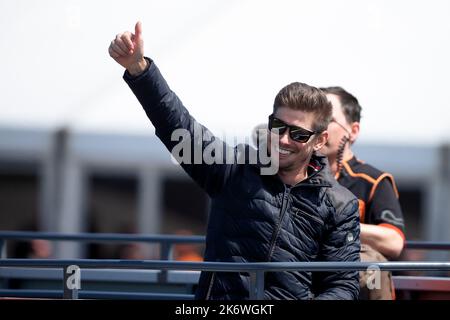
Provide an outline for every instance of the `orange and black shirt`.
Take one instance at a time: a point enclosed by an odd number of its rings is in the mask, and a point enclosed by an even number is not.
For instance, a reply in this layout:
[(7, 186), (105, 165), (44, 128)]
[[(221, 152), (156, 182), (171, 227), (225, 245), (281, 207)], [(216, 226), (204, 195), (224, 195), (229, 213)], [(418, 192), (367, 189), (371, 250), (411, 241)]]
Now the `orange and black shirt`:
[(360, 219), (361, 223), (372, 224), (390, 228), (398, 232), (405, 241), (405, 231), (403, 215), (398, 198), (398, 191), (394, 179), (392, 175), (381, 171), (353, 157), (350, 160), (342, 162), (342, 168), (336, 177), (339, 183), (348, 189), (359, 199)]

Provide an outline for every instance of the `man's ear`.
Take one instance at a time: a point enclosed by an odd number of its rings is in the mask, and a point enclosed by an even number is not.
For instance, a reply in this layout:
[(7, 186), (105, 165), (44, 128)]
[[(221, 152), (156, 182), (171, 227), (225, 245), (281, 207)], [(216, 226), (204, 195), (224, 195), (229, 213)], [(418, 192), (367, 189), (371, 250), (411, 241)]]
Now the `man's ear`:
[(326, 143), (328, 139), (328, 133), (326, 130), (321, 133), (320, 134), (314, 141), (314, 145), (313, 147), (314, 151), (317, 151), (321, 149)]
[(357, 139), (359, 135), (360, 129), (360, 123), (358, 122), (354, 122), (351, 124), (350, 139), (350, 143), (353, 144)]

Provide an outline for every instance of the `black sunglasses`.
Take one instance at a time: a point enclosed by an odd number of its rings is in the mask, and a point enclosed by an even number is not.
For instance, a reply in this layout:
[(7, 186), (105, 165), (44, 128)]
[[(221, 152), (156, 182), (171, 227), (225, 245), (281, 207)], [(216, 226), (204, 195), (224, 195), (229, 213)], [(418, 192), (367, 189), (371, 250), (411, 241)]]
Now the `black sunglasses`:
[(285, 122), (277, 118), (273, 114), (269, 116), (269, 130), (276, 129), (277, 131), (276, 133), (280, 135), (284, 134), (287, 129), (289, 129), (289, 135), (291, 139), (297, 142), (305, 143), (309, 140), (311, 136), (317, 133), (317, 132), (312, 131), (299, 127), (286, 124)]

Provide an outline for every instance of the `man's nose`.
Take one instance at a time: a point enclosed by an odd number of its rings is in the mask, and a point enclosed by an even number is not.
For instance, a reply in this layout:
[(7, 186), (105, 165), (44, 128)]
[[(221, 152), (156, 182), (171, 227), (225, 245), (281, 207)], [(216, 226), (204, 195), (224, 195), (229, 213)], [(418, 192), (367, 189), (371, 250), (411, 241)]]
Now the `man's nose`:
[(289, 130), (287, 130), (282, 134), (281, 134), (279, 138), (280, 144), (288, 144), (290, 143)]

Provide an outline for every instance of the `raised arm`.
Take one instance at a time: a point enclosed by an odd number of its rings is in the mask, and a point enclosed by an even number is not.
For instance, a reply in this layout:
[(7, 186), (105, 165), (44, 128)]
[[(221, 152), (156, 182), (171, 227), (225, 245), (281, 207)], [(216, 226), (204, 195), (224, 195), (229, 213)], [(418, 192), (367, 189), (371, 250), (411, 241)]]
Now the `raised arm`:
[(213, 135), (207, 128), (199, 124), (189, 113), (175, 93), (171, 90), (154, 62), (144, 56), (144, 43), (142, 37), (142, 27), (139, 21), (135, 27), (135, 33), (125, 32), (117, 35), (109, 47), (109, 53), (112, 58), (126, 69), (124, 78), (141, 104), (155, 128), (156, 134), (172, 154), (180, 163), (183, 168), (209, 195), (213, 196), (221, 191), (227, 180), (231, 175), (233, 168), (230, 160), (226, 161), (227, 156), (233, 158), (237, 156), (235, 151)]

